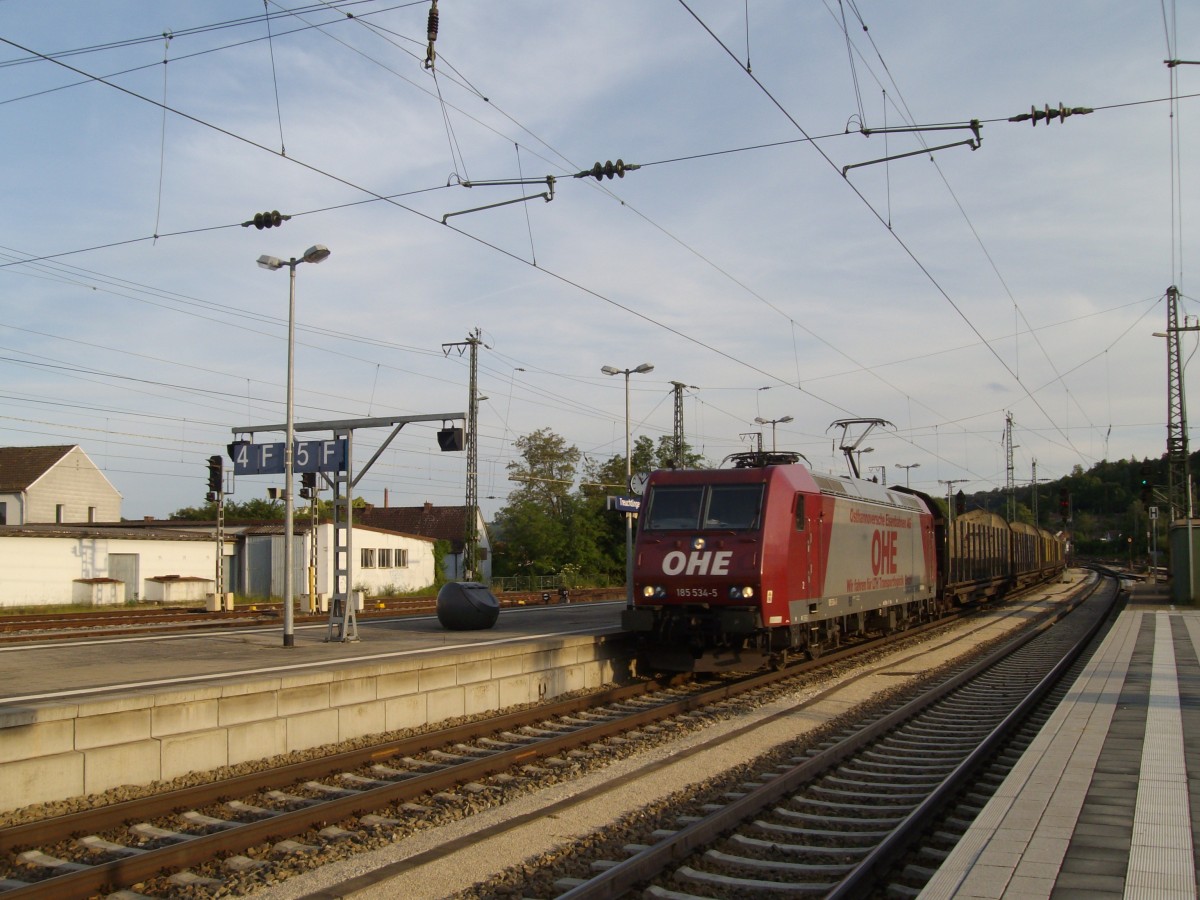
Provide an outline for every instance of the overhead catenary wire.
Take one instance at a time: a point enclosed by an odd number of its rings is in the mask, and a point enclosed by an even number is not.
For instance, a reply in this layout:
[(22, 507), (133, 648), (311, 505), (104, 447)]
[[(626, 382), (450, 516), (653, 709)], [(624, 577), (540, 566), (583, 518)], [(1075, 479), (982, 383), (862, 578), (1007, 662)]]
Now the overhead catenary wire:
[[(797, 383), (799, 379), (797, 376)], [(793, 324), (793, 330), (794, 328), (794, 322)], [(439, 61), (440, 63), (440, 60)], [(794, 341), (793, 340), (793, 342), (794, 342)], [(798, 373), (797, 372), (797, 374), (798, 374)]]
[[(887, 231), (935, 289), (982, 342), (989, 352), (1022, 389), (1027, 397), (1049, 423), (1055, 421), (1043, 405), (1023, 383), (1004, 358), (982, 334), (974, 323), (954, 300), (929, 269), (894, 229), (887, 227), (887, 222), (854, 184), (843, 178), (852, 191), (883, 225)], [(795, 128), (808, 138), (808, 133), (790, 113), (753, 74), (747, 73), (758, 88)], [(677, 0), (680, 4), (730, 57), (736, 59), (725, 44), (689, 6), (686, 0)], [(819, 144), (809, 141), (811, 145), (833, 169), (838, 170), (836, 163), (822, 150)], [(1064, 432), (1061, 436), (1070, 444), (1082, 461), (1085, 456), (1075, 448)]]

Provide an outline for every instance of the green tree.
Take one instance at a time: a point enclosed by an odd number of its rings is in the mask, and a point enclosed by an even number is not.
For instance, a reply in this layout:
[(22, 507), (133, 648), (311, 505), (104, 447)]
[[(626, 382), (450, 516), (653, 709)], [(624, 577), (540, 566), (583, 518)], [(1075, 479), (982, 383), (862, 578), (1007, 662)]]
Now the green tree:
[(518, 438), (514, 444), (522, 457), (507, 464), (509, 479), (519, 484), (510, 494), (510, 502), (531, 503), (551, 517), (559, 519), (565, 511), (566, 502), (574, 485), (580, 453), (576, 447), (567, 445), (566, 441), (549, 429), (541, 429), (531, 434)]
[[(253, 498), (243, 502), (226, 501), (224, 505), (224, 515), (226, 523), (268, 522), (283, 521), (285, 514), (283, 502), (257, 498)], [(217, 504), (213, 502), (200, 507), (188, 507), (177, 510), (171, 514), (170, 518), (194, 521), (214, 521), (217, 517)]]
[[(332, 520), (333, 514), (333, 499), (320, 499), (319, 496), (316, 502), (317, 513), (320, 520), (327, 521)], [(368, 505), (366, 500), (361, 497), (355, 497), (351, 503), (352, 510), (358, 510), (365, 509)], [(297, 517), (302, 516), (306, 518), (311, 515), (310, 506), (298, 507), (296, 513)]]
[(493, 571), (495, 575), (549, 575), (572, 561), (571, 543), (576, 539), (571, 529), (575, 503), (573, 492), (580, 451), (549, 429), (542, 429), (517, 439), (515, 445), (522, 456), (508, 464), (509, 478), (518, 485), (510, 493), (507, 504), (497, 512), (495, 525), (498, 536)]
[[(659, 440), (654, 459), (656, 467), (661, 469), (674, 468), (675, 456), (675, 443), (673, 435), (662, 435)], [(682, 468), (710, 468), (702, 454), (696, 452), (685, 439), (682, 450)]]

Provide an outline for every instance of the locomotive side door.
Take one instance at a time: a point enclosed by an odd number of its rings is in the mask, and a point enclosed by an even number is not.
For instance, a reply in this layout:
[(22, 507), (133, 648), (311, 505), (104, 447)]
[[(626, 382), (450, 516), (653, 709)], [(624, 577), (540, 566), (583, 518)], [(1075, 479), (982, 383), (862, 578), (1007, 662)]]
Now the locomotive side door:
[[(806, 599), (811, 596), (814, 575), (812, 546), (813, 532), (808, 523), (806, 497), (804, 493), (797, 491), (792, 498), (790, 506), (790, 517), (788, 525), (788, 554), (789, 558), (787, 600), (792, 601)], [(792, 608), (789, 602), (789, 613)]]

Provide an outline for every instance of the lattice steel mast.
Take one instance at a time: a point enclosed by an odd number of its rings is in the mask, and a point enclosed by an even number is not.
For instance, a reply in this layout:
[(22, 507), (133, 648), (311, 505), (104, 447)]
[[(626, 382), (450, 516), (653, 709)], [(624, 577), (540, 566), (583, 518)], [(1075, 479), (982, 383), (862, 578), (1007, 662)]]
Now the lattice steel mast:
[(1167, 493), (1170, 510), (1170, 521), (1174, 521), (1188, 510), (1187, 496), (1189, 489), (1188, 443), (1185, 396), (1180, 349), (1179, 332), (1183, 330), (1196, 330), (1198, 326), (1180, 326), (1178, 316), (1178, 289), (1172, 285), (1167, 290), (1167, 372), (1168, 390), (1167, 457), (1168, 479)]
[(1016, 504), (1014, 458), (1014, 446), (1012, 440), (1013, 416), (1010, 411), (1006, 416), (1006, 424), (1004, 438), (1006, 450), (1006, 477), (1007, 521), (1012, 522), (1016, 520)]
[(450, 348), (459, 348), (460, 355), (463, 347), (469, 348), (469, 383), (468, 416), (466, 424), (466, 440), (467, 466), (464, 516), (465, 520), (463, 562), (463, 578), (468, 581), (478, 581), (478, 459), (477, 426), (479, 400), (478, 391), (478, 348), (482, 344), (481, 331), (478, 327), (462, 342), (442, 344), (443, 351), (448, 354)]
[(677, 381), (672, 381), (674, 392), (673, 461), (673, 468), (680, 469), (684, 467), (684, 456), (685, 438), (683, 412), (683, 392), (687, 385)]

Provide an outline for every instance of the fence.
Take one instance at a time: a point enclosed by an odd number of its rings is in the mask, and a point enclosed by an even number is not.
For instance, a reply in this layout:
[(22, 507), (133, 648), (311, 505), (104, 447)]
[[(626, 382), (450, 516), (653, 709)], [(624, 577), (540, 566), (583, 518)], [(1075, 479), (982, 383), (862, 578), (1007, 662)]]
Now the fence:
[[(563, 579), (557, 575), (548, 576), (517, 576), (492, 578), (490, 586), (495, 593), (514, 591), (528, 592), (547, 591), (555, 591), (563, 585)], [(605, 588), (624, 585), (623, 579), (615, 579), (606, 575), (576, 575), (570, 580), (574, 583), (565, 586), (572, 588), (584, 588), (588, 587)]]

